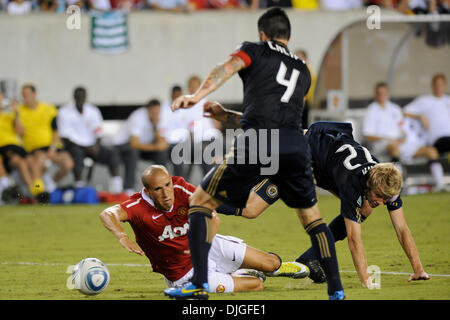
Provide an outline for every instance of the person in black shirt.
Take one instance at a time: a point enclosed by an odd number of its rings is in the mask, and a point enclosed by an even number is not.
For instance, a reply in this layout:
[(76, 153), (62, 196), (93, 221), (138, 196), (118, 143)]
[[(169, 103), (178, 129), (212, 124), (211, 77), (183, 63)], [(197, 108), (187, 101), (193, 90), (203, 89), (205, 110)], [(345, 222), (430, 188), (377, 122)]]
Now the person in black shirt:
[[(345, 299), (340, 278), (333, 237), (325, 222), (321, 218), (314, 185), (309, 148), (305, 141), (301, 127), (302, 106), (311, 82), (310, 74), (306, 64), (287, 48), (290, 35), (290, 24), (288, 16), (282, 9), (276, 7), (268, 10), (258, 19), (260, 42), (245, 42), (233, 53), (227, 61), (214, 68), (198, 90), (192, 95), (181, 96), (173, 102), (172, 109), (189, 108), (218, 88), (234, 74), (238, 72), (244, 87), (243, 114), (239, 121), (245, 133), (236, 137), (233, 146), (222, 163), (215, 166), (203, 179), (200, 185), (190, 199), (189, 220), (189, 243), (194, 275), (191, 283), (181, 289), (165, 289), (164, 293), (171, 298), (180, 299), (207, 299), (207, 258), (211, 243), (212, 228), (211, 213), (222, 203), (238, 207), (244, 207), (252, 188), (267, 176), (279, 187), (279, 196), (290, 208), (295, 208), (303, 226), (310, 237), (312, 246), (327, 277), (329, 299)], [(260, 157), (262, 149), (275, 160), (268, 169), (265, 160)]]
[[(340, 214), (328, 225), (336, 242), (348, 238), (348, 243), (356, 270), (363, 286), (371, 288), (372, 282), (367, 271), (367, 264), (361, 237), (361, 224), (372, 212), (375, 207), (385, 203), (400, 243), (410, 261), (414, 274), (409, 276), (408, 281), (429, 279), (428, 275), (424, 270), (412, 235), (407, 225), (403, 212), (400, 194), (402, 183), (401, 172), (391, 163), (380, 163), (369, 151), (354, 140), (351, 123), (327, 122), (316, 122), (310, 126), (305, 137), (311, 149), (314, 175), (316, 180), (316, 185), (331, 192), (341, 200)], [(277, 186), (267, 179), (253, 189), (245, 208), (234, 208), (223, 206), (216, 209), (217, 213), (241, 215), (247, 218), (255, 218), (279, 198)], [(315, 251), (311, 247), (295, 260), (306, 265), (310, 268), (310, 278), (315, 282), (320, 283), (326, 281), (326, 276), (316, 262)], [(224, 112), (217, 103), (210, 104), (208, 112), (214, 116)]]

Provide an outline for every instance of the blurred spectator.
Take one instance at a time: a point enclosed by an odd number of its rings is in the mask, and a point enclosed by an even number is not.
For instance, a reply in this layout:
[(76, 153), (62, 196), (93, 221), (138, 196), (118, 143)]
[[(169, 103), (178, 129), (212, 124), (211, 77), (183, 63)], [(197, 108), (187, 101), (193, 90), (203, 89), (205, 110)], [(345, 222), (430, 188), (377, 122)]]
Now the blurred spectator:
[(292, 0), (292, 6), (297, 9), (308, 10), (316, 10), (320, 8), (319, 0)]
[(187, 169), (186, 164), (182, 163), (175, 163), (172, 158), (171, 155), (173, 149), (176, 145), (184, 143), (189, 139), (189, 117), (190, 113), (186, 110), (180, 110), (174, 113), (171, 108), (173, 101), (182, 95), (182, 88), (176, 84), (171, 90), (171, 98), (162, 105), (161, 109), (160, 126), (159, 126), (161, 134), (165, 139), (169, 145), (168, 155), (169, 159), (173, 166), (173, 175), (178, 176), (186, 177)]
[(391, 158), (391, 161), (398, 163), (400, 159), (399, 145), (404, 141), (400, 125), (401, 126), (403, 119), (402, 111), (400, 107), (389, 100), (389, 90), (387, 84), (383, 82), (376, 84), (375, 91), (375, 101), (370, 104), (367, 108), (367, 112), (364, 119), (363, 126), (363, 132), (369, 148), (375, 156), (380, 156), (388, 154)]
[(119, 174), (120, 159), (116, 150), (105, 147), (101, 145), (100, 141), (103, 123), (103, 119), (99, 109), (95, 106), (87, 102), (87, 94), (86, 89), (82, 87), (78, 87), (73, 92), (74, 103), (70, 103), (62, 107), (59, 112), (58, 119), (58, 128), (65, 147), (69, 152), (74, 160), (75, 164), (73, 171), (75, 179), (75, 187), (82, 187), (86, 184), (82, 179), (82, 173), (84, 166), (84, 158), (89, 157), (95, 162), (107, 165), (111, 176), (108, 190), (112, 193), (120, 193), (123, 189), (123, 181)]
[(408, 163), (412, 161), (412, 159), (422, 157), (427, 158), (430, 171), (435, 181), (434, 191), (445, 191), (446, 189), (444, 182), (444, 173), (443, 168), (439, 160), (439, 154), (436, 148), (432, 146), (427, 146), (426, 132), (423, 128), (422, 124), (417, 120), (411, 118), (405, 117), (401, 127), (405, 138), (399, 147), (401, 163)]
[(244, 8), (244, 7), (240, 2), (239, 0), (207, 0), (208, 4), (208, 8), (213, 9), (237, 9)]
[(39, 6), (41, 11), (48, 12), (55, 12), (58, 6), (58, 1), (56, 0), (40, 0), (37, 2)]
[[(69, 173), (73, 167), (73, 160), (68, 152), (61, 150), (62, 145), (58, 131), (57, 122), (57, 110), (55, 106), (42, 102), (38, 101), (35, 85), (27, 84), (22, 87), (22, 94), (23, 102), (18, 108), (18, 117), (24, 129), (22, 139), (24, 148), (28, 153), (27, 160), (30, 164), (32, 171), (33, 177), (42, 177), (47, 192), (51, 192), (56, 189), (57, 183)], [(46, 163), (49, 160), (59, 165), (59, 169), (53, 178), (46, 174), (47, 167)]]
[(13, 0), (9, 2), (7, 6), (7, 10), (8, 14), (13, 15), (19, 15), (31, 13), (32, 9), (32, 5), (31, 1), (25, 0)]
[(260, 0), (260, 7), (263, 8), (267, 8), (276, 6), (281, 7), (288, 8), (292, 7), (292, 1), (290, 0)]
[(186, 0), (147, 0), (149, 5), (151, 9), (160, 11), (175, 12), (188, 12), (190, 11), (190, 7), (188, 5), (188, 1)]
[(311, 75), (311, 84), (308, 92), (305, 98), (306, 98), (303, 109), (302, 120), (302, 128), (307, 129), (309, 126), (309, 111), (313, 105), (314, 94), (317, 80), (317, 76), (315, 72), (310, 65), (308, 61), (308, 56), (306, 51), (302, 49), (297, 49), (295, 53), (298, 57), (304, 61), (307, 65)]
[(168, 159), (167, 151), (169, 146), (164, 138), (160, 133), (158, 127), (160, 121), (159, 117), (161, 108), (159, 100), (153, 98), (144, 106), (132, 112), (115, 137), (113, 142), (121, 157), (125, 167), (125, 178), (124, 183), (125, 193), (134, 193), (137, 164), (139, 158), (145, 160), (154, 162), (156, 164), (165, 165)]
[(431, 84), (432, 94), (419, 96), (404, 108), (404, 115), (416, 119), (420, 121), (427, 132), (427, 144), (436, 148), (439, 153), (450, 152), (450, 96), (446, 94), (446, 76), (442, 73), (433, 75)]
[(23, 181), (32, 195), (35, 196), (44, 191), (44, 185), (41, 179), (33, 179), (32, 173), (26, 160), (27, 152), (22, 148), (19, 134), (23, 134), (24, 130), (17, 115), (17, 103), (12, 101), (7, 105), (2, 92), (0, 92), (0, 197), (5, 189), (12, 186), (8, 177), (7, 173), (13, 169), (17, 169), (19, 172)]
[(409, 10), (410, 10), (415, 14), (426, 14), (437, 13), (437, 0), (407, 0), (407, 5)]
[(440, 0), (438, 4), (438, 12), (441, 14), (450, 14), (450, 0)]
[(320, 0), (321, 6), (322, 9), (329, 10), (333, 10), (337, 11), (340, 10), (344, 10), (359, 9), (363, 7), (363, 3), (362, 0)]
[(89, 0), (90, 9), (106, 12), (110, 11), (112, 8), (111, 1), (109, 0)]
[[(191, 132), (193, 148), (191, 163), (198, 163), (200, 159), (196, 159), (195, 154), (196, 154), (195, 150), (202, 149), (202, 155), (206, 146), (220, 134), (221, 123), (215, 120), (203, 116), (204, 112), (204, 104), (207, 100), (207, 96), (188, 110), (180, 110), (180, 112), (185, 111), (189, 112), (189, 131)], [(188, 89), (188, 94), (193, 94), (201, 87), (201, 80), (198, 76), (194, 75), (188, 79), (187, 87)], [(212, 165), (205, 163), (203, 156), (201, 160), (201, 165), (204, 175), (209, 171)], [(187, 177), (189, 178), (193, 166), (189, 166)], [(201, 148), (197, 148), (200, 144)]]
[(110, 0), (112, 10), (113, 9), (114, 9), (135, 10), (143, 8), (145, 5), (145, 0)]

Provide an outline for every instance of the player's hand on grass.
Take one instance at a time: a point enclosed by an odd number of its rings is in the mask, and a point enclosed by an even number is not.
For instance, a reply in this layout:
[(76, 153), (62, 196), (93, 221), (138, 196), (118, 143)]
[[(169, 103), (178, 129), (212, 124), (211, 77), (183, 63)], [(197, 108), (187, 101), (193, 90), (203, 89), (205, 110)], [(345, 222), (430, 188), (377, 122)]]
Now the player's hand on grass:
[(120, 243), (125, 249), (131, 253), (135, 253), (140, 255), (144, 255), (144, 253), (140, 247), (134, 242), (127, 237), (129, 236), (124, 236), (119, 239)]
[(194, 98), (194, 95), (184, 95), (179, 97), (173, 102), (172, 107), (172, 111), (174, 111), (183, 108), (189, 108), (196, 104), (198, 102), (196, 98)]
[(414, 273), (414, 274), (409, 276), (408, 281), (409, 282), (417, 280), (429, 280), (430, 278), (428, 274), (424, 271), (419, 273)]

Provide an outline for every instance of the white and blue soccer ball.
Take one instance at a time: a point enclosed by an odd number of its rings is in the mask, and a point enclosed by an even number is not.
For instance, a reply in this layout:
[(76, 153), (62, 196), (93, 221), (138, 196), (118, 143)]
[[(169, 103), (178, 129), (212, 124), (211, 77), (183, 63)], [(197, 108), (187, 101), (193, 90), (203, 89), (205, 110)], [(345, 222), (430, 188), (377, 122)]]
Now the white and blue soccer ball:
[(110, 279), (110, 275), (109, 271), (104, 263), (100, 260), (96, 258), (85, 258), (78, 263), (75, 267), (72, 273), (72, 277), (74, 286), (77, 289), (82, 293), (88, 295), (93, 295), (98, 294), (105, 290), (109, 283)]

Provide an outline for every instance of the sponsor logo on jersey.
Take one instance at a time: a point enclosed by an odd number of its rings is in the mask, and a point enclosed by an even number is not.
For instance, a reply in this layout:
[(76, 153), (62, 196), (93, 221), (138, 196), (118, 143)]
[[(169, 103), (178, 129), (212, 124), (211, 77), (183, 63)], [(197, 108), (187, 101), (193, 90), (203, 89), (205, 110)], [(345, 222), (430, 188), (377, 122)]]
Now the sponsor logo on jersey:
[(266, 194), (271, 198), (275, 198), (278, 194), (278, 190), (277, 186), (272, 184), (273, 185), (269, 185), (266, 190)]

